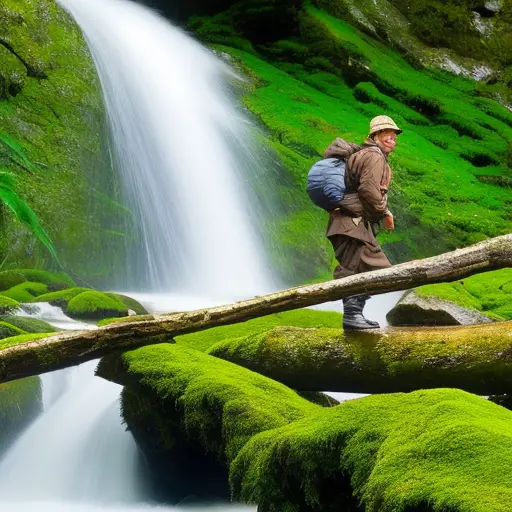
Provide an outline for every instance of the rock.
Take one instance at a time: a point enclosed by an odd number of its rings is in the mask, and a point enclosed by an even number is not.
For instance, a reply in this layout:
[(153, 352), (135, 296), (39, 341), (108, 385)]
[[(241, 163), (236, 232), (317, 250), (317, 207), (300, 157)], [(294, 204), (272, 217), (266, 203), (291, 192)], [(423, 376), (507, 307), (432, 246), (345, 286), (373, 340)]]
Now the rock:
[(434, 297), (420, 297), (413, 290), (408, 292), (402, 297), (394, 308), (388, 313), (386, 317), (389, 323), (394, 326), (417, 325), (437, 325), (441, 326), (456, 325), (468, 325), (493, 322), (493, 319), (475, 310), (462, 307), (452, 302)]

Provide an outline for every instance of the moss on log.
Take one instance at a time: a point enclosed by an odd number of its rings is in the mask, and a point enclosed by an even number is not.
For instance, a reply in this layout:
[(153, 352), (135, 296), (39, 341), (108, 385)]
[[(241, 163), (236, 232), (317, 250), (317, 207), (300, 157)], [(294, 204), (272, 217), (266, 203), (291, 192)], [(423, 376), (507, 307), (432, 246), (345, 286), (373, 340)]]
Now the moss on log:
[(512, 235), (506, 235), (485, 241), (470, 247), (427, 259), (414, 261), (389, 268), (332, 281), (294, 288), (235, 303), (208, 309), (159, 315), (142, 315), (131, 321), (114, 323), (94, 330), (63, 333), (29, 343), (22, 343), (13, 339), (0, 346), (0, 382), (36, 374), (78, 364), (116, 351), (131, 349), (141, 346), (169, 341), (174, 336), (203, 330), (217, 326), (236, 323), (278, 312), (297, 309), (362, 293), (382, 293), (411, 288), (423, 284), (452, 280), (488, 270), (512, 266)]
[(125, 385), (129, 392), (139, 393), (170, 418), (170, 431), (178, 425), (205, 450), (215, 453), (229, 466), (233, 499), (249, 503), (257, 503), (259, 511), (324, 512), (365, 510), (369, 512), (443, 511), (458, 512), (507, 512), (512, 499), (512, 412), (460, 390), (423, 390), (408, 394), (377, 395), (326, 408), (309, 403), (285, 386), (233, 364), (178, 345), (161, 345), (142, 348), (102, 360), (98, 369), (99, 375)]
[(225, 359), (267, 376), (298, 390), (319, 391), (325, 390), (364, 393), (392, 392), (441, 387), (454, 387), (482, 395), (505, 393), (512, 390), (512, 322), (459, 327), (429, 328), (396, 328), (367, 332), (345, 333), (340, 329), (303, 329), (292, 327), (277, 327), (265, 333), (260, 333), (247, 337), (222, 341), (210, 348), (209, 354)]

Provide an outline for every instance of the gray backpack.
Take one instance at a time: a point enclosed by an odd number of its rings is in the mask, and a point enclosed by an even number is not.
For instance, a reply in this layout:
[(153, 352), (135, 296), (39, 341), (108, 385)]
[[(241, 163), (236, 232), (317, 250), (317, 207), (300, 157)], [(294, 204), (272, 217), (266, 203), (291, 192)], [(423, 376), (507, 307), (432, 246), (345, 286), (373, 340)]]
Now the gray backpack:
[(339, 203), (343, 200), (346, 191), (345, 182), (345, 170), (346, 164), (344, 160), (337, 158), (328, 158), (319, 161), (313, 165), (308, 174), (307, 185), (306, 191), (314, 204), (325, 210), (330, 211), (339, 207)]

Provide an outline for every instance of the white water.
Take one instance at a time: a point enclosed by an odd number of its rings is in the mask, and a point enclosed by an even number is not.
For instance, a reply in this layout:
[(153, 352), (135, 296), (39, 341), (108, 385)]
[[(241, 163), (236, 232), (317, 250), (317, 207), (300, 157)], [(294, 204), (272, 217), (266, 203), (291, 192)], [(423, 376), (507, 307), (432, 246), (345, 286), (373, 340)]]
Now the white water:
[(99, 74), (113, 139), (114, 159), (122, 181), (127, 205), (133, 212), (139, 252), (130, 256), (130, 281), (122, 284), (128, 288), (150, 291), (177, 291), (214, 297), (221, 293), (234, 298), (268, 291), (272, 286), (254, 226), (261, 222), (258, 209), (245, 184), (249, 173), (256, 173), (248, 123), (228, 96), (227, 76), (235, 76), (226, 65), (198, 43), (151, 10), (126, 0), (58, 0), (74, 17), (82, 29), (92, 53)]
[[(96, 362), (92, 361), (77, 367), (42, 375), (44, 413), (32, 423), (0, 461), (0, 509), (12, 512), (141, 512), (155, 509), (167, 512), (182, 511), (206, 511), (254, 512), (254, 508), (228, 504), (196, 507), (192, 506), (166, 507), (148, 503), (148, 489), (144, 484), (144, 469), (134, 439), (121, 423), (119, 408), (120, 386), (93, 376)], [(22, 315), (41, 319), (64, 328), (95, 328), (91, 325), (74, 321), (65, 315), (60, 308), (40, 303), (28, 306), (28, 311), (19, 311)], [(174, 303), (167, 301), (165, 305), (175, 309), (182, 301), (176, 296)], [(206, 306), (202, 300), (196, 299), (195, 305)], [(152, 302), (158, 305), (158, 298)]]

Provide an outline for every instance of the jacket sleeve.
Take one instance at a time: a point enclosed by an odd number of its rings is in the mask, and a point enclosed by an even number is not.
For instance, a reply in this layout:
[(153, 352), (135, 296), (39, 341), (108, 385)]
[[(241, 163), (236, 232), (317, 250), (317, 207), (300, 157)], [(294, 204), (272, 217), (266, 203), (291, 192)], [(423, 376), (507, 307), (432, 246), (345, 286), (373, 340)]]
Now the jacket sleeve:
[(357, 191), (368, 214), (373, 218), (381, 219), (387, 210), (387, 194), (381, 192), (381, 184), (385, 169), (385, 160), (383, 155), (374, 151), (369, 151), (361, 163), (360, 179), (360, 183)]

